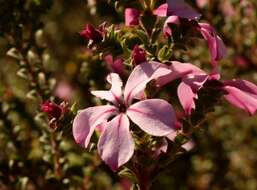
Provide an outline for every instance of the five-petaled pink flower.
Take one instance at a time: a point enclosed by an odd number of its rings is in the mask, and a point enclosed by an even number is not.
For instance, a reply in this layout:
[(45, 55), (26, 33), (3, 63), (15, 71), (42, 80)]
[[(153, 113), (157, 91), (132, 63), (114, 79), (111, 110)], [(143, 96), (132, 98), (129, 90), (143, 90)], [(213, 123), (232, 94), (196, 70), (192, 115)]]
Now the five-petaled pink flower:
[[(91, 107), (85, 109), (79, 112), (75, 118), (73, 124), (73, 134), (75, 141), (84, 147), (88, 146), (91, 137), (95, 129), (99, 127), (103, 129), (98, 144), (98, 151), (101, 157), (110, 167), (115, 172), (120, 166), (124, 164), (132, 157), (135, 147), (131, 132), (129, 128), (130, 123), (129, 119), (145, 132), (154, 136), (165, 136), (176, 130), (175, 126), (176, 120), (175, 112), (170, 104), (164, 100), (160, 99), (145, 99), (144, 92), (147, 83), (151, 80), (163, 75), (168, 74), (170, 70), (154, 62), (151, 63), (143, 63), (139, 65), (134, 69), (129, 77), (124, 89), (122, 89), (122, 82), (118, 74), (112, 73), (108, 75), (107, 80), (111, 85), (111, 89), (108, 91), (92, 91), (93, 95), (111, 102), (114, 105), (107, 105)], [(132, 104), (133, 99), (141, 100)]]

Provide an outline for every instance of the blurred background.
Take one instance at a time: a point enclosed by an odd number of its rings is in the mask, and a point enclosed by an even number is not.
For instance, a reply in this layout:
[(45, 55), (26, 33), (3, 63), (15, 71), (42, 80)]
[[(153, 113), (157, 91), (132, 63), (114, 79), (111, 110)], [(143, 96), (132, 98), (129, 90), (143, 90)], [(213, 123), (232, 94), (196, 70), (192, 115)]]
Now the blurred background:
[[(52, 98), (50, 92), (56, 95), (54, 101), (60, 103), (64, 100), (71, 105), (82, 108), (95, 104), (96, 100), (92, 98), (89, 91), (93, 89), (100, 89), (104, 86), (105, 76), (109, 71), (106, 63), (95, 58), (85, 46), (85, 41), (80, 37), (79, 33), (87, 22), (97, 26), (105, 21), (118, 24), (124, 20), (122, 11), (118, 13), (114, 7), (105, 0), (75, 0), (71, 1), (63, 0), (0, 0), (0, 168), (0, 190), (15, 189), (33, 190), (38, 189), (50, 190), (65, 189), (75, 190), (86, 189), (106, 190), (117, 189), (130, 189), (130, 181), (123, 177), (119, 177), (111, 172), (108, 167), (101, 163), (93, 146), (90, 154), (76, 145), (73, 140), (71, 130), (71, 123), (61, 119), (62, 126), (54, 135), (48, 128), (48, 118), (39, 111), (43, 101)], [(257, 116), (251, 118), (244, 112), (229, 105), (224, 102), (226, 106), (217, 106), (214, 113), (208, 120), (204, 129), (194, 134), (195, 148), (176, 161), (153, 185), (152, 189), (173, 190), (184, 190), (188, 189), (205, 190), (257, 190)], [(202, 21), (210, 22), (224, 41), (228, 49), (226, 58), (219, 62), (223, 79), (242, 78), (249, 80), (257, 84), (257, 0), (196, 0), (190, 2), (202, 15)], [(209, 53), (206, 42), (200, 39), (189, 51), (179, 52), (175, 55), (184, 61), (198, 64), (209, 64)], [(17, 60), (17, 56), (23, 56), (36, 67), (27, 68), (26, 63)], [(20, 49), (21, 55), (14, 51)], [(35, 80), (39, 82), (39, 86), (35, 85)]]

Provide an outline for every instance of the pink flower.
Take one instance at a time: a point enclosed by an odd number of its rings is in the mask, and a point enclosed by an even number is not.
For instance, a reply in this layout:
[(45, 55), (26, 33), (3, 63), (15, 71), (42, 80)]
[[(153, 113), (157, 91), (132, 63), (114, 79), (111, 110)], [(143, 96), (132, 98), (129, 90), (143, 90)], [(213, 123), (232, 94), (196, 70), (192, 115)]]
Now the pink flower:
[(132, 57), (133, 65), (137, 65), (146, 61), (146, 54), (145, 50), (141, 48), (137, 45), (135, 45), (132, 52)]
[(204, 71), (197, 67), (189, 63), (181, 63), (176, 61), (172, 61), (172, 64), (168, 67), (171, 71), (169, 74), (159, 77), (157, 81), (157, 85), (162, 86), (176, 79), (181, 78), (181, 82), (178, 87), (177, 92), (178, 97), (181, 104), (184, 110), (186, 115), (190, 115), (195, 108), (195, 101), (198, 97), (197, 93), (203, 86), (207, 80), (212, 79), (216, 79), (217, 76), (213, 75), (209, 75)]
[(257, 107), (257, 86), (254, 84), (248, 81), (244, 80), (235, 79), (233, 80), (224, 82), (224, 90), (229, 94), (225, 95), (225, 97), (226, 100), (235, 106), (242, 109), (246, 111), (251, 115), (253, 115), (256, 113)]
[(87, 40), (91, 40), (95, 43), (102, 41), (103, 37), (102, 38), (102, 34), (100, 30), (94, 28), (91, 24), (87, 24), (84, 28), (82, 32), (80, 33), (81, 37), (82, 37)]
[(63, 107), (56, 104), (52, 102), (48, 101), (44, 102), (41, 106), (41, 110), (46, 113), (47, 113), (50, 118), (54, 118), (59, 119), (61, 116), (63, 111)]
[(211, 58), (211, 62), (214, 67), (218, 66), (217, 65), (217, 61), (225, 57), (226, 53), (226, 48), (223, 42), (220, 37), (216, 34), (216, 32), (213, 27), (206, 23), (199, 23), (199, 29), (198, 27), (195, 29), (199, 30), (204, 38), (208, 43), (209, 48), (210, 50)]
[(184, 0), (167, 0), (167, 3), (163, 4), (155, 10), (154, 9), (154, 14), (162, 17), (169, 16), (176, 16), (187, 19), (199, 19), (201, 15), (191, 7), (191, 6), (184, 2)]
[(139, 21), (140, 11), (136, 9), (132, 8), (126, 8), (125, 11), (125, 25), (128, 26), (134, 26), (139, 24)]
[[(161, 99), (152, 99), (142, 100), (143, 96), (142, 95), (148, 82), (153, 79), (170, 72), (168, 69), (162, 68), (159, 64), (152, 62), (154, 63), (142, 63), (135, 68), (129, 77), (124, 89), (122, 91), (122, 82), (118, 74), (112, 73), (107, 77), (107, 81), (112, 85), (110, 91), (92, 91), (92, 94), (102, 99), (104, 99), (112, 103), (114, 105), (109, 105), (90, 107), (80, 111), (73, 121), (73, 134), (75, 141), (84, 147), (88, 146), (91, 137), (96, 127), (100, 126), (104, 129), (98, 142), (98, 151), (100, 156), (111, 169), (115, 171), (122, 165), (126, 163), (132, 156), (135, 148), (134, 142), (129, 127), (130, 123), (129, 119), (141, 129), (150, 135), (159, 136), (165, 136), (174, 131), (176, 119), (175, 113), (171, 105), (167, 102)], [(139, 99), (142, 101), (132, 104), (132, 99)]]
[(117, 59), (113, 59), (113, 57), (110, 53), (108, 56), (107, 54), (104, 58), (104, 61), (107, 63), (108, 67), (111, 72), (114, 72), (122, 76), (124, 73), (124, 67), (123, 62), (124, 62), (122, 58), (120, 57), (115, 58)]

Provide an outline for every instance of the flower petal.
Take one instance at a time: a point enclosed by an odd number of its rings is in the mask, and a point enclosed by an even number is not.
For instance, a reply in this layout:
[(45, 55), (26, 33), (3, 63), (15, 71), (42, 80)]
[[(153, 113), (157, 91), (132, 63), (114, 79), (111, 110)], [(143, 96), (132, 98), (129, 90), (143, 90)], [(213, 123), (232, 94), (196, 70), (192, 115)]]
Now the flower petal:
[(188, 63), (183, 63), (176, 61), (172, 61), (172, 63), (169, 67), (170, 71), (172, 72), (168, 73), (170, 74), (164, 75), (158, 78), (157, 82), (156, 82), (158, 86), (162, 86), (170, 82), (179, 78), (185, 77), (186, 76), (190, 74), (195, 75), (202, 75), (206, 74), (204, 71), (192, 64)]
[(158, 7), (158, 8), (153, 11), (154, 15), (156, 15), (162, 17), (166, 17), (167, 16), (168, 4), (166, 3), (163, 4)]
[(132, 156), (134, 152), (134, 147), (135, 147), (133, 139), (131, 134), (129, 130), (129, 121), (126, 115), (124, 114), (120, 114), (117, 116), (108, 123), (106, 129), (102, 134), (99, 140), (98, 145), (98, 151), (100, 156), (109, 167), (114, 171), (116, 171), (119, 167), (127, 162)]
[(88, 145), (90, 141), (90, 139), (94, 131), (96, 126), (105, 121), (112, 115), (116, 114), (117, 113), (117, 109), (113, 106), (105, 105), (107, 106), (100, 106), (90, 107), (83, 110), (78, 113), (73, 122), (73, 136), (76, 142), (82, 146), (86, 148)]
[(136, 9), (132, 8), (126, 8), (125, 11), (125, 25), (128, 26), (138, 25), (139, 23), (139, 21), (140, 11)]
[(250, 82), (246, 80), (234, 79), (232, 80), (224, 81), (224, 85), (227, 86), (232, 86), (237, 88), (243, 91), (250, 93), (254, 95), (254, 94), (257, 95), (257, 86), (251, 82)]
[(164, 35), (168, 37), (172, 35), (172, 28), (171, 30), (170, 25), (180, 25), (179, 17), (177, 16), (169, 16), (166, 20), (163, 27), (163, 31)]
[(216, 32), (213, 27), (206, 23), (199, 23), (200, 29), (199, 29), (202, 35), (207, 42), (210, 50), (212, 64), (215, 68), (217, 65), (217, 61), (223, 58), (226, 54), (226, 48), (223, 42), (220, 37), (216, 34)]
[(167, 15), (169, 16), (173, 15), (178, 16), (182, 18), (191, 19), (199, 19), (201, 15), (191, 7), (191, 6), (184, 2), (184, 0), (167, 0), (168, 6)]
[(190, 115), (192, 111), (192, 109), (195, 109), (195, 104), (194, 99), (197, 98), (197, 94), (193, 92), (193, 91), (190, 86), (183, 82), (181, 82), (178, 87), (177, 92), (179, 100), (184, 110), (187, 115)]
[(128, 108), (127, 113), (127, 114), (132, 121), (139, 126), (142, 130), (151, 135), (156, 136), (165, 136), (177, 129), (176, 128), (175, 126), (176, 120), (176, 116), (172, 106), (167, 102), (161, 99), (150, 99), (142, 101), (141, 101), (134, 104)]
[(104, 57), (104, 61), (105, 61), (108, 67), (111, 72), (114, 72), (120, 75), (121, 77), (124, 73), (124, 66), (123, 64), (124, 60), (120, 57), (116, 57), (114, 60), (113, 57), (111, 54), (109, 54)]
[(124, 92), (125, 103), (128, 105), (131, 103), (132, 99), (143, 92), (148, 82), (153, 79), (157, 79), (159, 77), (163, 75), (165, 75), (171, 72), (166, 65), (156, 62), (144, 62), (146, 63), (142, 63), (134, 68), (128, 79), (125, 87)]
[(225, 84), (224, 89), (225, 90), (228, 92), (228, 95), (225, 95), (225, 99), (229, 102), (235, 106), (245, 110), (246, 111), (250, 114), (253, 115), (256, 113), (257, 109), (257, 86), (252, 83), (248, 81), (242, 80), (235, 80), (231, 81), (227, 81), (223, 84)]
[(115, 104), (119, 104), (122, 100), (122, 85), (123, 85), (121, 80), (118, 74), (116, 73), (112, 73), (107, 76), (107, 80), (112, 86), (110, 90), (108, 91), (103, 90), (99, 91), (91, 91), (91, 93), (97, 97), (101, 98), (111, 102)]

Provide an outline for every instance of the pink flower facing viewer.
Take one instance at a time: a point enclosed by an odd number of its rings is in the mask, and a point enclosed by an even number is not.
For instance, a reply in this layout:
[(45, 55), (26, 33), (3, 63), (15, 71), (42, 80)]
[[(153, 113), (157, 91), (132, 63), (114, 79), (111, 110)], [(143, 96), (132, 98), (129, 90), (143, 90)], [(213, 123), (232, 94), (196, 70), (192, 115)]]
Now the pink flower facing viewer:
[[(175, 130), (176, 117), (172, 106), (167, 102), (161, 99), (148, 99), (142, 100), (145, 87), (148, 82), (153, 79), (171, 72), (167, 69), (162, 67), (158, 64), (154, 63), (142, 63), (135, 68), (129, 77), (124, 89), (122, 89), (122, 82), (118, 74), (112, 73), (107, 76), (107, 80), (111, 85), (111, 89), (108, 91), (92, 91), (92, 94), (102, 99), (104, 99), (112, 103), (114, 105), (107, 105), (91, 107), (85, 109), (79, 112), (75, 118), (73, 124), (73, 135), (76, 142), (86, 148), (95, 129), (99, 127), (103, 129), (98, 142), (98, 152), (103, 161), (114, 171), (124, 164), (132, 157), (135, 146), (129, 127), (130, 123), (129, 119), (141, 129), (147, 133), (154, 136), (166, 136)], [(136, 103), (132, 104), (132, 99), (141, 99)]]

